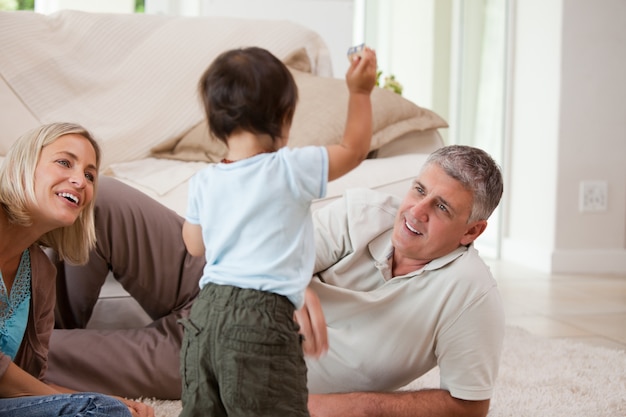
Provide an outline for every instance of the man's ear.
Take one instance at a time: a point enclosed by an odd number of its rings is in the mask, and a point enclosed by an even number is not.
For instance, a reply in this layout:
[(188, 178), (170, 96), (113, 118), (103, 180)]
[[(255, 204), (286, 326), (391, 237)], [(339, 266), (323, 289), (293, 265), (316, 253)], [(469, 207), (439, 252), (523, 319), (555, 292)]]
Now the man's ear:
[(471, 243), (483, 233), (487, 226), (487, 220), (480, 220), (470, 224), (464, 235), (461, 238), (461, 245), (467, 245)]

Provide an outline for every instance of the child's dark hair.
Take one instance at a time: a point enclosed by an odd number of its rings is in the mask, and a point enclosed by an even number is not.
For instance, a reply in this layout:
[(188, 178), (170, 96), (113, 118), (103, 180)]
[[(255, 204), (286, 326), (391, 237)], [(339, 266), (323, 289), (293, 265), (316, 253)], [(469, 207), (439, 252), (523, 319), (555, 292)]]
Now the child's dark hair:
[(199, 85), (200, 95), (205, 109), (210, 131), (217, 138), (225, 142), (235, 129), (241, 129), (258, 134), (267, 134), (274, 140), (281, 137), (284, 123), (291, 124), (295, 110), (298, 97), (297, 86), (293, 77), (285, 65), (267, 50), (256, 47), (251, 47), (226, 51), (218, 56), (201, 77)]

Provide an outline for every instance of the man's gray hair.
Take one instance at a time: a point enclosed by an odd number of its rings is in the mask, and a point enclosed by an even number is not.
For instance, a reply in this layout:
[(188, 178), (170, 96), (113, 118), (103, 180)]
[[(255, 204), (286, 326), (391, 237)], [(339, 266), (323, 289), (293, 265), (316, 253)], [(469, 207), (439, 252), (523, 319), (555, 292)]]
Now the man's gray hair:
[(449, 145), (441, 148), (432, 153), (426, 161), (424, 168), (431, 164), (435, 164), (442, 168), (446, 174), (460, 182), (466, 189), (472, 192), (473, 197), (472, 210), (467, 223), (479, 220), (487, 220), (499, 203), (503, 192), (503, 180), (500, 167), (488, 153), (479, 148), (463, 145)]

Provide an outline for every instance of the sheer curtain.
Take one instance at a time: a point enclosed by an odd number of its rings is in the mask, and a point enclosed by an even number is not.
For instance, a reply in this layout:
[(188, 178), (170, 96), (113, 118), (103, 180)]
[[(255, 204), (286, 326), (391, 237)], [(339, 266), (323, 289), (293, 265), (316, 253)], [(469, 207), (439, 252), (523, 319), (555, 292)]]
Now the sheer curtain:
[[(451, 132), (450, 142), (475, 146), (488, 151), (502, 167), (506, 142), (505, 136), (507, 55), (508, 31), (507, 25), (508, 0), (486, 0), (469, 2), (460, 0), (456, 12), (459, 13), (457, 32), (457, 54), (461, 54), (457, 70), (457, 96), (450, 99), (456, 103), (456, 118), (449, 121), (454, 127)], [(478, 249), (487, 256), (498, 258), (500, 253), (502, 204), (491, 217), (487, 231), (475, 242)]]
[[(364, 40), (377, 49), (381, 69), (387, 73), (393, 73), (405, 88), (404, 96), (419, 105), (430, 108), (446, 119), (451, 127), (441, 132), (446, 144), (465, 144), (479, 147), (487, 151), (502, 165), (505, 145), (506, 89), (507, 57), (509, 0), (362, 0), (364, 4)], [(476, 244), (483, 254), (490, 257), (498, 257), (500, 245), (500, 220), (502, 207), (490, 218), (490, 225)]]

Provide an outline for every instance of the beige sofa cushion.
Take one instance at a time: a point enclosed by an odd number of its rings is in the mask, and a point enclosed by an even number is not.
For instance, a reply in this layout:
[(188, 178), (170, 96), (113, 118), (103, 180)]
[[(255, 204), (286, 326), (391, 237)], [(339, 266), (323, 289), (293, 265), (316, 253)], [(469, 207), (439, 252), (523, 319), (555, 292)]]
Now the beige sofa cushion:
[[(299, 99), (290, 133), (289, 146), (298, 147), (309, 145), (325, 145), (339, 143), (343, 135), (347, 114), (348, 90), (344, 80), (313, 75), (292, 69), (293, 74), (299, 89)], [(376, 150), (400, 137), (405, 137), (407, 133), (447, 127), (447, 123), (435, 113), (419, 106), (392, 92), (376, 87), (372, 93), (373, 121), (373, 136), (369, 150)], [(204, 120), (182, 136), (163, 143), (152, 149), (153, 156), (161, 158), (215, 162), (220, 160), (226, 153), (226, 146), (220, 141), (210, 138), (207, 124)]]

